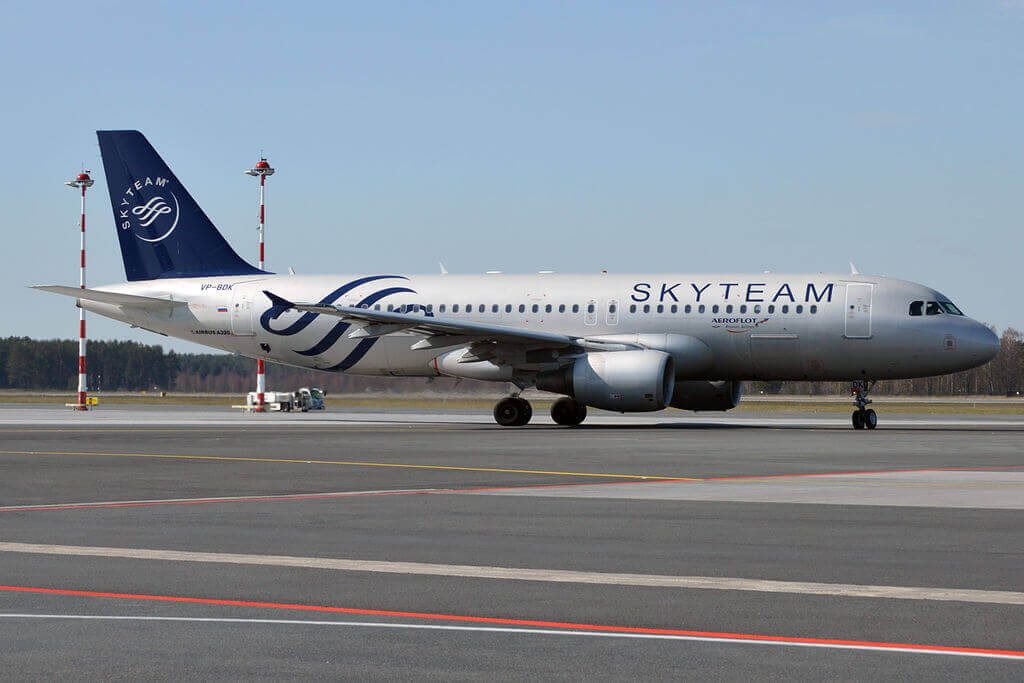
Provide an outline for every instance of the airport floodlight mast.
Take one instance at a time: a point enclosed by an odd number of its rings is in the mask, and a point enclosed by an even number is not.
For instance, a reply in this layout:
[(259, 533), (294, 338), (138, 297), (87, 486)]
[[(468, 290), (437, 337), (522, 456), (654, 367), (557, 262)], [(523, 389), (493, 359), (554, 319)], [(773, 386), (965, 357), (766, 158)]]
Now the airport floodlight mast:
[[(87, 399), (86, 350), (86, 332), (85, 309), (79, 304), (79, 350), (78, 373), (78, 399), (76, 404), (66, 404), (76, 410), (88, 410)], [(84, 169), (72, 181), (66, 181), (65, 185), (76, 189), (80, 188), (81, 205), (80, 224), (80, 289), (85, 289), (86, 284), (85, 275), (86, 262), (85, 249), (85, 239), (86, 221), (85, 204), (86, 190), (95, 183)]]
[[(265, 182), (267, 177), (274, 174), (275, 170), (268, 162), (266, 158), (261, 156), (260, 160), (250, 169), (245, 171), (245, 174), (260, 178), (259, 205), (259, 221), (258, 225), (259, 245), (259, 269), (265, 271)], [(265, 361), (261, 358), (257, 358), (257, 398), (255, 408), (257, 412), (265, 412)]]

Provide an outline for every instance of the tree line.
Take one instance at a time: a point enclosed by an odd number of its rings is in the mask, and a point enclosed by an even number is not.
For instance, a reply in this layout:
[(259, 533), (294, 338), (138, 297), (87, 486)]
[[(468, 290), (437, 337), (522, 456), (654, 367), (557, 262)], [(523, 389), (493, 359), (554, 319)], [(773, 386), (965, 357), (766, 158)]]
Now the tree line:
[[(88, 344), (87, 365), (89, 389), (93, 391), (125, 391), (158, 390), (201, 393), (245, 393), (254, 387), (254, 361), (237, 355), (164, 352), (162, 346), (126, 341), (93, 341)], [(956, 374), (909, 380), (888, 380), (878, 384), (875, 394), (936, 396), (951, 395), (1009, 395), (1024, 391), (1024, 334), (1011, 328), (1003, 332), (999, 354), (985, 366)], [(73, 391), (77, 386), (78, 345), (76, 340), (36, 340), (25, 337), (0, 338), (0, 389)], [(268, 388), (294, 390), (301, 386), (317, 386), (333, 393), (358, 393), (368, 391), (418, 392), (425, 391), (471, 393), (494, 392), (495, 384), (468, 380), (366, 377), (320, 372), (287, 366), (267, 364)], [(789, 381), (785, 382), (753, 382), (747, 389), (753, 393), (822, 395), (848, 393), (849, 384), (838, 382)]]

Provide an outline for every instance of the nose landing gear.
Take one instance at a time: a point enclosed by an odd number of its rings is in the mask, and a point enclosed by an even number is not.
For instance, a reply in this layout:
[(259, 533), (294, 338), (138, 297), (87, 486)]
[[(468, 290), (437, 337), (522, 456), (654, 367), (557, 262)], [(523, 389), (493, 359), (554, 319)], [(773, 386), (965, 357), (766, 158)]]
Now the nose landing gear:
[(529, 422), (532, 416), (532, 407), (529, 402), (516, 395), (502, 399), (495, 405), (493, 413), (494, 418), (497, 423), (502, 426), (524, 426)]
[(852, 414), (852, 425), (855, 430), (860, 430), (867, 429), (872, 430), (877, 427), (877, 413), (872, 409), (865, 407), (872, 402), (868, 397), (870, 391), (876, 382), (872, 380), (859, 380), (852, 383), (852, 391), (854, 398), (854, 404), (857, 408)]

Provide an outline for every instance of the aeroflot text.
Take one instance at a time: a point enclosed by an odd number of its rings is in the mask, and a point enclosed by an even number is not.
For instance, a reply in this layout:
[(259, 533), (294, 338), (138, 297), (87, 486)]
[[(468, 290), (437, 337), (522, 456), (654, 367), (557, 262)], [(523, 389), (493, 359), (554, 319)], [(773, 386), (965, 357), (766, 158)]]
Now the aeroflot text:
[[(780, 284), (774, 291), (766, 289), (768, 283), (651, 283), (641, 282), (635, 284), (630, 298), (636, 302), (654, 301), (663, 302), (679, 302), (681, 296), (695, 295), (694, 301), (698, 303), (707, 295), (705, 299), (713, 297), (716, 293), (721, 294), (723, 300), (753, 303), (769, 302), (774, 303), (781, 299), (795, 303), (798, 299), (789, 283)], [(819, 287), (809, 282), (803, 290), (803, 302), (832, 302), (834, 284), (832, 282)], [(801, 292), (798, 284), (797, 293)]]

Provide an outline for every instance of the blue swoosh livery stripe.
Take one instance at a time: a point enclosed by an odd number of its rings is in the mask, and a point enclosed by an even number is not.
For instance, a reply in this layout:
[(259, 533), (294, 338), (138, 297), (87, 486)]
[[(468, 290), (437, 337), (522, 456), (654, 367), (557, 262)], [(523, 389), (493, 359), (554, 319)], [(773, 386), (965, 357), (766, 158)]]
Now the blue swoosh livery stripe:
[(354, 349), (339, 364), (324, 369), (330, 371), (345, 371), (351, 368), (363, 358), (378, 340), (378, 338), (371, 338), (360, 341)]
[[(350, 323), (344, 322), (338, 322), (323, 339), (308, 349), (295, 352), (301, 355), (308, 356), (315, 356), (325, 352), (336, 343), (341, 336), (351, 327)], [(398, 293), (416, 293), (412, 289), (405, 287), (392, 287), (377, 292), (366, 297), (358, 303), (356, 307), (370, 306), (385, 297)]]
[[(262, 313), (260, 323), (263, 329), (273, 334), (281, 336), (290, 336), (299, 333), (311, 324), (320, 314), (307, 312), (296, 321), (283, 330), (275, 330), (270, 327), (270, 322), (276, 319), (288, 309), (282, 306), (272, 306)], [(317, 302), (321, 305), (330, 305), (345, 294), (366, 283), (384, 279), (398, 279), (409, 280), (405, 277), (394, 275), (377, 275), (356, 279), (336, 289)]]

